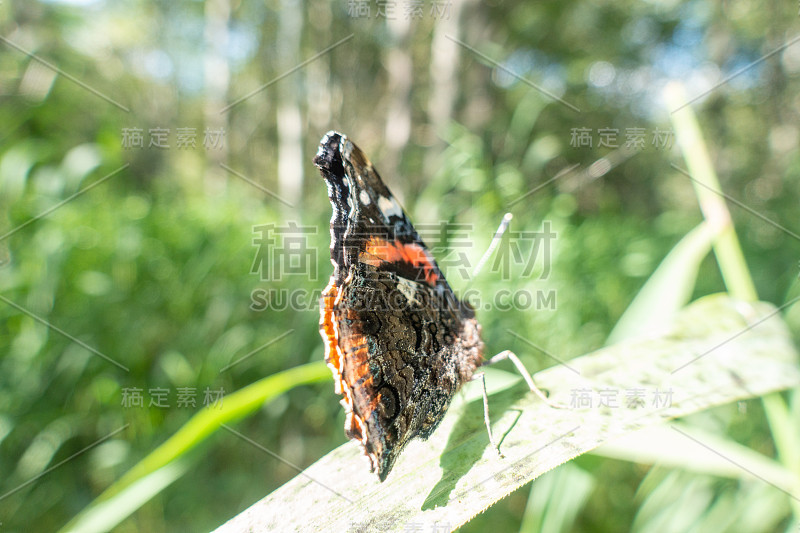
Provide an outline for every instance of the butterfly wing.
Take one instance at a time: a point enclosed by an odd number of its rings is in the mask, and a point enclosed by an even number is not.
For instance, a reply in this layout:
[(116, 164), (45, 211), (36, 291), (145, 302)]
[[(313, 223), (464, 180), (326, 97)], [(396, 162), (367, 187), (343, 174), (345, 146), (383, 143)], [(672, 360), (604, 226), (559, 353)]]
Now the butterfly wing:
[(470, 379), (482, 356), (480, 329), (471, 307), (456, 298), (435, 261), (398, 203), (364, 154), (342, 134), (331, 132), (322, 139), (315, 161), (326, 181), (333, 210), (331, 221), (331, 261), (335, 270), (322, 296), (320, 329), (326, 348), (326, 361), (334, 373), (336, 392), (343, 395), (342, 403), (346, 411), (345, 429), (348, 436), (360, 442), (381, 480), (385, 479), (404, 446), (415, 436), (428, 437), (441, 420), (453, 396), (462, 383)]

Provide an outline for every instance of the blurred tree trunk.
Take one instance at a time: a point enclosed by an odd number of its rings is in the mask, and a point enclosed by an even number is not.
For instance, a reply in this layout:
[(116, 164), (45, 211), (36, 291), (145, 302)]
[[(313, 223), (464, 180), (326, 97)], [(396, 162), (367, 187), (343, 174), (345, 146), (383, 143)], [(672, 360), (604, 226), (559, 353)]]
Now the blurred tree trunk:
[(393, 44), (384, 48), (386, 50), (387, 84), (388, 100), (385, 106), (386, 111), (385, 140), (386, 153), (382, 159), (382, 168), (396, 168), (399, 164), (401, 152), (408, 142), (410, 136), (412, 119), (410, 105), (410, 94), (413, 76), (413, 61), (410, 53), (411, 47), (408, 43), (408, 38), (410, 27), (410, 19), (399, 15), (395, 18), (386, 20)]
[[(450, 6), (449, 15), (435, 21), (431, 42), (429, 76), (431, 86), (427, 112), (432, 139), (427, 142), (433, 149), (427, 150), (423, 167), (427, 176), (434, 176), (441, 161), (444, 143), (434, 141), (445, 137), (448, 126), (453, 119), (458, 93), (458, 68), (460, 57), (460, 46), (446, 36), (461, 39), (460, 20), (463, 7), (466, 2), (453, 2)], [(431, 205), (437, 211), (428, 219), (433, 222), (442, 218), (438, 204)]]
[[(331, 126), (334, 88), (330, 70), (331, 58), (322, 58), (318, 61), (313, 61), (305, 67), (306, 77), (306, 105), (308, 117), (308, 125), (311, 131), (305, 131), (309, 138), (309, 143), (305, 146), (313, 146)], [(310, 0), (309, 5), (309, 12), (315, 14), (307, 20), (313, 29), (314, 37), (311, 41), (314, 49), (323, 49), (331, 43), (341, 38), (340, 34), (335, 38), (332, 30), (333, 16), (330, 3), (324, 0)], [(336, 112), (338, 118), (339, 108)]]
[[(207, 0), (205, 4), (205, 25), (204, 36), (206, 51), (204, 62), (205, 96), (204, 109), (204, 130), (198, 133), (198, 146), (204, 149), (208, 159), (208, 165), (206, 175), (206, 189), (212, 194), (227, 183), (227, 177), (218, 164), (226, 161), (228, 154), (228, 113), (219, 112), (225, 107), (230, 80), (230, 74), (226, 54), (229, 38), (228, 28), (231, 11), (229, 0)], [(216, 132), (225, 131), (218, 146), (211, 149), (205, 149), (204, 144), (205, 130)]]
[(465, 4), (461, 2), (453, 2), (450, 6), (449, 16), (436, 20), (431, 45), (430, 77), (431, 83), (430, 98), (428, 104), (428, 112), (430, 124), (435, 134), (439, 136), (444, 135), (447, 126), (452, 118), (458, 93), (458, 82), (457, 75), (460, 56), (460, 46), (446, 36), (461, 39), (460, 22), (460, 16)]
[[(279, 195), (294, 206), (299, 206), (303, 183), (302, 120), (300, 101), (303, 90), (303, 81), (305, 73), (301, 70), (278, 82), (275, 88), (277, 99), (274, 100), (277, 107), (278, 163), (278, 183)], [(302, 61), (300, 51), (304, 9), (301, 0), (283, 0), (279, 12), (280, 23), (276, 38), (277, 58), (280, 66), (278, 73), (286, 72)]]

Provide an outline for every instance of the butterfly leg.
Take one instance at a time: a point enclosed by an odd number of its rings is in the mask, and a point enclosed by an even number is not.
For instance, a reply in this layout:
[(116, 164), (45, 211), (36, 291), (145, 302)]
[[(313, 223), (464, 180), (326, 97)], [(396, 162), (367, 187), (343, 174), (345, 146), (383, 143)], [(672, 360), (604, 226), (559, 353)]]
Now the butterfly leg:
[(498, 444), (494, 439), (490, 424), (489, 412), (488, 397), (484, 373), (480, 372), (473, 375), (472, 379), (474, 380), (480, 378), (482, 382), (482, 387), (484, 411), (484, 419), (490, 442), (497, 452), (500, 458), (504, 458)]
[(526, 382), (530, 390), (534, 393), (544, 402), (549, 406), (553, 408), (564, 408), (550, 401), (547, 396), (535, 383), (532, 377), (516, 355), (509, 350), (504, 350), (483, 363), (483, 365), (490, 365), (506, 359), (510, 360), (515, 366)]

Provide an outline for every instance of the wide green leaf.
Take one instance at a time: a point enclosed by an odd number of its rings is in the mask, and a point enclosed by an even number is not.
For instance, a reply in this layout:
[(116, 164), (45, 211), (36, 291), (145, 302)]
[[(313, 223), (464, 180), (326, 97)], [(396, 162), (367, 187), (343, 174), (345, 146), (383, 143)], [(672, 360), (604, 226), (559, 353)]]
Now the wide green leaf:
[[(536, 374), (536, 383), (550, 391), (552, 401), (565, 407), (557, 410), (542, 403), (521, 384), (489, 396), (494, 432), (501, 437), (501, 458), (490, 445), (483, 423), (481, 400), (464, 398), (453, 405), (438, 431), (427, 441), (413, 441), (405, 451), (385, 483), (366, 470), (366, 460), (352, 441), (334, 450), (293, 479), (218, 529), (220, 533), (247, 531), (290, 531), (399, 530), (418, 523), (424, 527), (456, 528), (513, 491), (551, 469), (606, 442), (671, 419), (744, 398), (758, 396), (800, 384), (797, 355), (786, 328), (772, 305), (765, 303), (745, 303), (721, 294), (703, 298), (679, 313), (660, 333), (608, 347)], [(600, 392), (617, 393), (617, 406), (597, 405)], [(656, 391), (671, 394), (671, 401), (652, 405)], [(574, 409), (575, 401), (588, 393), (595, 403)], [(644, 401), (626, 405), (631, 391), (640, 391)], [(478, 384), (474, 382), (466, 387), (471, 395)]]

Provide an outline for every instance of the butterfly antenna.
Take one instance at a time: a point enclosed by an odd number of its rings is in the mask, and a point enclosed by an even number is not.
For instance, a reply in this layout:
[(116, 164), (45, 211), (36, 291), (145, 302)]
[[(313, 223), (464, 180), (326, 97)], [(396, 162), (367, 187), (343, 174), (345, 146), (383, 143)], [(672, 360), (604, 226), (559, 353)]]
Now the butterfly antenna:
[(469, 286), (474, 281), (481, 270), (499, 244), (502, 237), (508, 227), (513, 216), (511, 213), (506, 213), (503, 218), (489, 246), (473, 270)]

